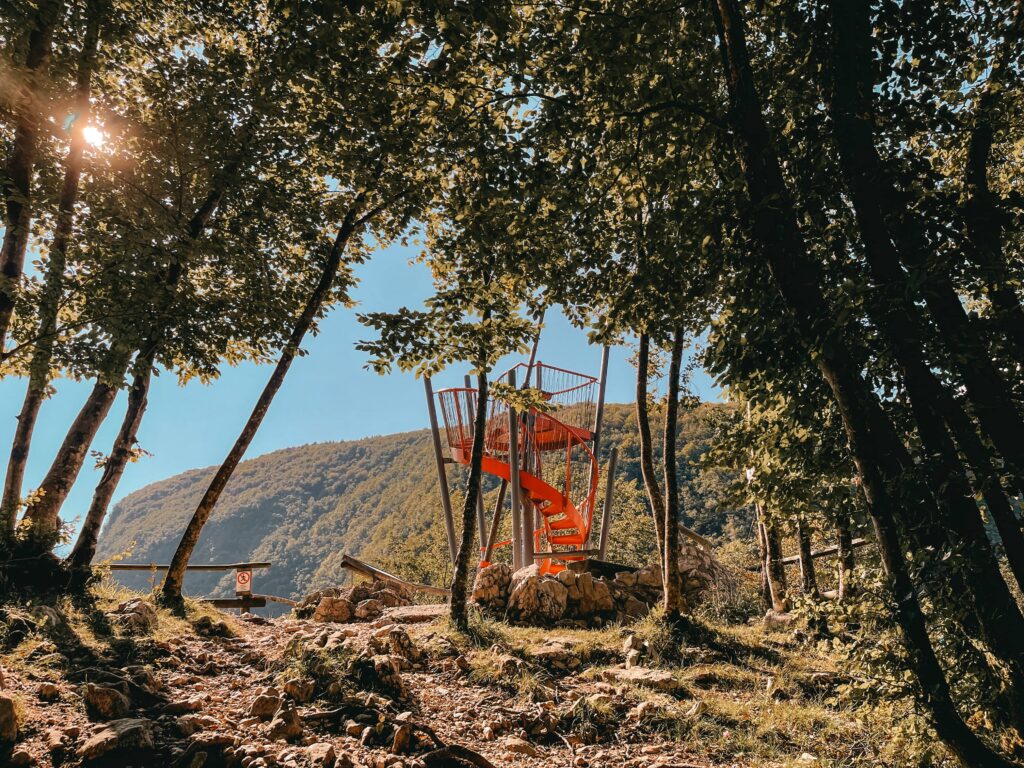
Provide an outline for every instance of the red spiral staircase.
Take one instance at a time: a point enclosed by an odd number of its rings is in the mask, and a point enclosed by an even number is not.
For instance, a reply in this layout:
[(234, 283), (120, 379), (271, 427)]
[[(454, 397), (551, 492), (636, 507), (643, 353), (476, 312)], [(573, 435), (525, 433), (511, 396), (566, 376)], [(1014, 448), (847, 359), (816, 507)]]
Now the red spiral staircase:
[[(592, 449), (596, 378), (537, 362), (532, 367), (520, 362), (497, 379), (508, 384), (511, 379), (528, 382), (541, 393), (548, 407), (517, 414), (519, 471), (515, 474), (510, 464), (510, 421), (508, 404), (492, 398), (488, 401), (483, 450), (482, 471), (511, 483), (517, 475), (527, 521), (526, 528), (534, 538), (534, 551), (552, 553), (537, 560), (542, 572), (553, 573), (564, 569), (566, 561), (582, 560), (593, 520), (599, 468)], [(477, 392), (472, 388), (449, 388), (436, 392), (448, 446), (454, 462), (469, 465), (474, 439)], [(512, 541), (495, 542), (494, 547), (507, 546)]]

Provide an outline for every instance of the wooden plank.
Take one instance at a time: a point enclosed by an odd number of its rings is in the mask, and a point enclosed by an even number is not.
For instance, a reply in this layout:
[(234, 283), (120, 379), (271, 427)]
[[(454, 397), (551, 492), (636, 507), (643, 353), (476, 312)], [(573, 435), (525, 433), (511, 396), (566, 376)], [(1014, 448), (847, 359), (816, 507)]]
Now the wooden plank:
[(407, 581), (344, 553), (342, 559), (342, 566), (367, 577), (392, 582), (414, 591), (448, 597), (450, 593), (449, 589)]
[[(247, 563), (219, 564), (205, 564), (187, 565), (185, 570), (198, 571), (224, 571), (237, 570), (266, 569), (272, 566), (272, 562), (249, 562)], [(170, 566), (166, 564), (118, 563), (113, 563), (106, 566), (111, 570), (120, 571), (166, 571)]]
[(262, 596), (254, 596), (250, 598), (205, 598), (201, 600), (218, 608), (262, 608), (266, 607), (266, 599)]
[[(826, 556), (833, 555), (838, 552), (838, 545), (834, 545), (817, 550), (811, 552), (811, 559)], [(799, 555), (784, 557), (781, 561), (784, 565), (791, 564), (797, 564), (801, 561)], [(859, 538), (851, 541), (851, 546), (855, 548), (870, 543), (869, 539)]]

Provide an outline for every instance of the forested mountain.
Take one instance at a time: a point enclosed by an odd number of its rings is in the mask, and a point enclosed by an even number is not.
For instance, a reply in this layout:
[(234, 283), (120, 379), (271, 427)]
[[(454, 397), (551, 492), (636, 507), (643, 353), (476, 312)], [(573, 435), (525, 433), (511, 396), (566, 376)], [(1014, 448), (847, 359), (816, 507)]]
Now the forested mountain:
[[(315, 444), (281, 450), (244, 462), (230, 482), (221, 505), (204, 530), (193, 563), (272, 560), (273, 567), (256, 575), (256, 591), (288, 597), (343, 580), (341, 553), (354, 554), (417, 579), (443, 579), (447, 567), (446, 546), (429, 433), (425, 430), (343, 442)], [(100, 540), (100, 557), (106, 559), (128, 553), (132, 562), (167, 562), (214, 469), (208, 468), (186, 472), (132, 493), (115, 507)], [(717, 471), (699, 469), (699, 460), (710, 444), (717, 423), (727, 416), (732, 406), (706, 403), (682, 415), (679, 426), (679, 466), (685, 522), (707, 536), (732, 536), (746, 530), (747, 513), (727, 507), (727, 477)], [(639, 445), (632, 405), (610, 405), (607, 409), (601, 451), (603, 468), (612, 447), (620, 448), (616, 505), (623, 507), (623, 520), (636, 520), (626, 509), (644, 499), (636, 485), (640, 480)], [(231, 584), (219, 574), (191, 574), (187, 586), (192, 593), (226, 591)], [(453, 491), (457, 496), (466, 482), (463, 467), (452, 470)], [(124, 581), (143, 587), (149, 576), (134, 573)], [(636, 532), (613, 529), (613, 540)], [(488, 501), (493, 504), (495, 486), (488, 486)]]

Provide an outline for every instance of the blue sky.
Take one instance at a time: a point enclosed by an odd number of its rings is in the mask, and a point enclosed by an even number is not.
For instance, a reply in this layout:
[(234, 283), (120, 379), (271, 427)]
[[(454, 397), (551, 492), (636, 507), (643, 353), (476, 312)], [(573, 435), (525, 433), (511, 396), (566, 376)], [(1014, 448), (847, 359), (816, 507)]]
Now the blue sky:
[[(404, 306), (418, 307), (431, 291), (429, 272), (423, 264), (411, 262), (413, 249), (394, 246), (380, 251), (356, 273), (361, 282), (352, 294), (360, 306), (355, 310), (336, 308), (321, 325), (321, 332), (303, 346), (310, 353), (295, 362), (248, 452), (247, 458), (285, 447), (419, 429), (427, 426), (423, 387), (411, 374), (395, 373), (383, 377), (363, 368), (367, 356), (355, 350), (353, 344), (371, 333), (354, 319), (356, 311), (388, 311)], [(148, 408), (139, 435), (141, 446), (154, 455), (128, 466), (114, 500), (153, 482), (192, 468), (218, 464), (234, 441), (271, 370), (268, 366), (243, 365), (224, 369), (220, 378), (207, 387), (196, 381), (181, 388), (174, 377), (165, 373), (154, 379)], [(38, 485), (72, 418), (86, 397), (91, 384), (57, 380), (57, 394), (43, 405), (32, 446), (25, 491)], [(571, 327), (560, 313), (549, 311), (540, 343), (539, 360), (597, 376), (601, 349), (588, 344), (584, 333)], [(24, 380), (10, 378), (0, 381), (0, 466), (5, 464), (24, 390)], [(633, 370), (628, 362), (629, 349), (613, 348), (609, 363), (608, 402), (633, 401)], [(83, 516), (99, 473), (89, 460), (63, 509), (66, 520)], [(92, 447), (107, 453), (125, 407), (122, 393)], [(435, 386), (451, 386), (461, 382), (464, 370), (452, 369), (436, 377)], [(694, 383), (702, 398), (717, 398), (717, 391), (707, 377), (701, 374)]]

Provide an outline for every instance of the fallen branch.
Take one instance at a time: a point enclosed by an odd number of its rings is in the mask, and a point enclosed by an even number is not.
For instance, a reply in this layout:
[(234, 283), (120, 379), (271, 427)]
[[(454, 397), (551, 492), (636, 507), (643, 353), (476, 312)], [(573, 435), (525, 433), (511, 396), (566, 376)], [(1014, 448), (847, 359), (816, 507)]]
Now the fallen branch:
[(461, 768), (465, 766), (474, 766), (478, 768), (496, 768), (493, 764), (480, 754), (459, 745), (450, 745), (425, 754), (421, 759), (427, 768)]

